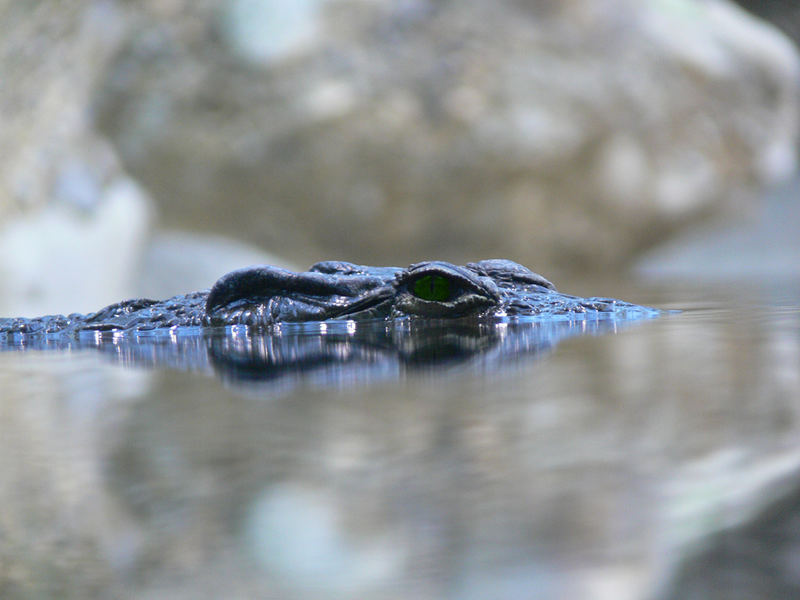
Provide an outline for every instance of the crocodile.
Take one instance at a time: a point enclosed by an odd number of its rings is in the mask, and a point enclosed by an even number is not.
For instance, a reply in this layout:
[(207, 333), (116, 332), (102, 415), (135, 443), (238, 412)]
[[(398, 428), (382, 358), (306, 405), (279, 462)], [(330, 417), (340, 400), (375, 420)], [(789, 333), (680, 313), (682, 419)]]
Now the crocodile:
[(459, 266), (443, 261), (429, 261), (413, 264), (406, 268), (365, 266), (341, 261), (318, 262), (305, 272), (295, 272), (269, 265), (251, 266), (225, 274), (208, 290), (179, 295), (165, 300), (133, 299), (113, 304), (93, 313), (0, 319), (0, 341), (9, 341), (18, 336), (54, 335), (67, 336), (85, 332), (143, 332), (166, 328), (246, 325), (257, 330), (265, 330), (283, 323), (338, 321), (345, 320), (446, 319), (479, 317), (526, 318), (541, 320), (575, 320), (598, 319), (633, 320), (658, 316), (661, 311), (610, 298), (572, 296), (560, 293), (551, 282), (518, 263), (502, 259), (490, 259)]

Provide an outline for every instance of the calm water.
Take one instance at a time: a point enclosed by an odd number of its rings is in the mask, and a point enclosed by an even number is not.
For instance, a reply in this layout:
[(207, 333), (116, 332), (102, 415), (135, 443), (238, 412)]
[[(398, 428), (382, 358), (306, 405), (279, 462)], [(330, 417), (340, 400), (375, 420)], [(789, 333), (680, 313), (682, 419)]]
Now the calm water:
[(604, 294), (684, 312), (634, 324), (595, 323), (443, 329), (432, 332), (294, 329), (269, 338), (195, 333), (132, 345), (113, 340), (42, 350), (23, 345), (0, 355), (0, 596), (4, 598), (516, 598), (782, 598), (800, 595), (800, 299), (797, 283), (767, 286), (613, 285), (562, 286), (577, 294)]

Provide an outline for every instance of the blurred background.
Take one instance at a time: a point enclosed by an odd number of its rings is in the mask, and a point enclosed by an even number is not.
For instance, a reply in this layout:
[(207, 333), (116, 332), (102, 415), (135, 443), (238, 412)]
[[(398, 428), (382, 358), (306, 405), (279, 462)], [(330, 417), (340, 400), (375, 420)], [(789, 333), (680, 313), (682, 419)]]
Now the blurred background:
[[(163, 296), (209, 286), (222, 272), (243, 264), (268, 261), (301, 268), (325, 258), (401, 266), (423, 259), (440, 258), (456, 262), (491, 257), (511, 258), (556, 279), (560, 273), (609, 275), (622, 272), (657, 246), (703, 224), (731, 222), (753, 230), (766, 209), (764, 190), (792, 177), (796, 166), (798, 54), (789, 36), (798, 34), (798, 10), (792, 2), (748, 2), (746, 7), (775, 22), (774, 27), (731, 2), (713, 0), (452, 2), (428, 0), (224, 0), (83, 1), (0, 3), (0, 112), (0, 308), (3, 314), (87, 311), (128, 296)], [(651, 272), (672, 261), (655, 257), (645, 264)], [(787, 224), (788, 206), (776, 222)]]
[(208, 287), (225, 272), (251, 263), (271, 263), (302, 270), (319, 259), (398, 265), (435, 258), (458, 262), (501, 256), (524, 264), (573, 294), (612, 296), (686, 311), (619, 336), (570, 341), (542, 363), (501, 382), (484, 373), (382, 384), (350, 391), (300, 388), (268, 401), (195, 374), (124, 369), (85, 355), (3, 355), (0, 361), (0, 597), (14, 598), (154, 597), (325, 598), (785, 598), (800, 595), (800, 492), (800, 312), (800, 178), (797, 173), (800, 7), (794, 0), (419, 0), (0, 0), (0, 316), (87, 312), (127, 297), (162, 297)]

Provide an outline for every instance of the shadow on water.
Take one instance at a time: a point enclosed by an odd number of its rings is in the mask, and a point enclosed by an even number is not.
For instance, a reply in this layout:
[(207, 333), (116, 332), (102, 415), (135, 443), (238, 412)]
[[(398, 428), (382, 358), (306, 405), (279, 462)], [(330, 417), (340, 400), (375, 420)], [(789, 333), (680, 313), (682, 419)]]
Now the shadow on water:
[(0, 352), (53, 351), (60, 352), (97, 351), (107, 359), (120, 365), (213, 373), (227, 383), (252, 388), (265, 393), (281, 392), (303, 383), (324, 387), (345, 387), (349, 385), (401, 380), (406, 374), (432, 374), (463, 368), (475, 373), (502, 372), (525, 364), (550, 351), (562, 340), (577, 336), (611, 333), (632, 325), (631, 320), (595, 319), (550, 321), (517, 319), (506, 321), (466, 319), (453, 320), (347, 321), (281, 324), (268, 331), (254, 331), (244, 325), (219, 328), (188, 327), (140, 332), (83, 332), (73, 335), (19, 335), (0, 343)]

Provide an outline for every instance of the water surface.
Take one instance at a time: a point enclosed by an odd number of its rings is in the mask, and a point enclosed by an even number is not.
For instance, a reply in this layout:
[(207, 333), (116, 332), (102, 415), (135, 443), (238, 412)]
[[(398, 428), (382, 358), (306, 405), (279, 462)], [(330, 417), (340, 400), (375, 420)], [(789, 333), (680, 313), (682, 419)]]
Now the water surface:
[[(308, 328), (265, 337), (196, 331), (137, 345), (114, 343), (57, 345), (45, 351), (29, 344), (0, 355), (0, 597), (49, 597), (474, 598), (677, 598), (786, 597), (799, 590), (793, 559), (800, 484), (800, 314), (796, 284), (717, 286), (607, 283), (600, 292), (684, 312), (625, 325), (608, 322), (441, 328), (420, 333), (401, 330), (351, 331), (345, 323), (324, 332)], [(598, 293), (596, 284), (589, 282), (570, 292)], [(778, 545), (773, 532), (787, 532)]]

